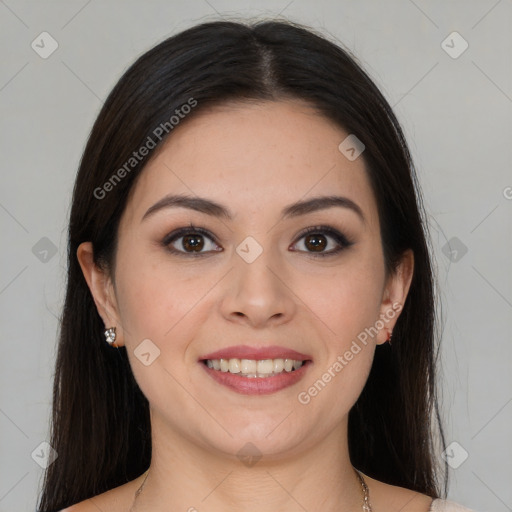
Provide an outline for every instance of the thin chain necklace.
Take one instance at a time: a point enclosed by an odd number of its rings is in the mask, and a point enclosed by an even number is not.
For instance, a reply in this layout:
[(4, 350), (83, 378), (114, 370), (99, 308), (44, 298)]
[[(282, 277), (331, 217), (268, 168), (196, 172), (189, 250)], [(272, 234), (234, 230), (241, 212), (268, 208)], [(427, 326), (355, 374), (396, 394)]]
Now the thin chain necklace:
[(354, 468), (355, 471), (359, 479), (362, 486), (363, 494), (364, 495), (362, 509), (365, 512), (372, 512), (372, 509), (369, 500), (369, 490), (367, 485), (362, 475), (358, 470)]
[[(363, 512), (373, 512), (369, 501), (369, 490), (367, 485), (362, 474), (358, 470), (354, 468), (355, 471), (360, 481), (363, 493), (363, 503), (362, 508)], [(134, 512), (135, 510), (134, 508), (136, 500), (139, 495), (144, 487), (149, 473), (149, 468), (146, 472), (146, 475), (143, 482), (140, 486), (135, 493), (134, 500), (129, 511), (130, 512)]]

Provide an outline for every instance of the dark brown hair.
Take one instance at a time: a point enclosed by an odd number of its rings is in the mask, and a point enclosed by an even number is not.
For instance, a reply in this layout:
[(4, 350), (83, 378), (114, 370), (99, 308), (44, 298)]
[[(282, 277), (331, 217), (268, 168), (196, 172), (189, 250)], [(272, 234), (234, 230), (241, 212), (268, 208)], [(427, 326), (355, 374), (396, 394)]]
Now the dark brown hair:
[[(392, 273), (406, 248), (414, 250), (414, 275), (405, 305), (394, 329), (392, 348), (387, 344), (377, 346), (371, 372), (362, 393), (349, 414), (349, 446), (352, 465), (373, 478), (435, 497), (445, 497), (448, 481), (447, 466), (438, 462), (445, 443), (438, 407), (436, 375), (437, 345), (434, 281), (429, 251), (425, 216), (414, 167), (401, 127), (387, 101), (350, 52), (310, 29), (291, 22), (263, 21), (250, 24), (221, 21), (200, 24), (167, 39), (138, 58), (118, 81), (98, 115), (85, 148), (74, 187), (69, 225), (67, 289), (61, 322), (54, 380), (50, 443), (59, 455), (47, 469), (38, 508), (39, 512), (54, 512), (135, 479), (149, 467), (151, 456), (149, 404), (134, 379), (124, 347), (114, 349), (105, 342), (103, 325), (77, 259), (77, 248), (84, 240), (93, 242), (95, 263), (114, 273), (118, 227), (128, 196), (145, 165), (167, 137), (157, 141), (156, 149), (136, 163), (108, 192), (108, 198), (99, 198), (98, 191), (130, 158), (172, 115), (192, 98), (198, 103), (186, 117), (191, 118), (202, 109), (229, 101), (276, 101), (296, 98), (307, 102), (365, 144), (364, 159), (378, 207), (386, 270)], [(440, 472), (444, 473), (444, 491), (440, 491)]]

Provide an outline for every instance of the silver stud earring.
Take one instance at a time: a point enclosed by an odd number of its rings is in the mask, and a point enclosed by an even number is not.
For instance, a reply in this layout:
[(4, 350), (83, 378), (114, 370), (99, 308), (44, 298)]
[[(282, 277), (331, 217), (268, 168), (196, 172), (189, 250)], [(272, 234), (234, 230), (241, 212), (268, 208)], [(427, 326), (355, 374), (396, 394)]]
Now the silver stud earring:
[(108, 343), (112, 346), (116, 346), (114, 342), (115, 342), (116, 336), (116, 327), (112, 327), (105, 330), (104, 333), (106, 340), (107, 344)]

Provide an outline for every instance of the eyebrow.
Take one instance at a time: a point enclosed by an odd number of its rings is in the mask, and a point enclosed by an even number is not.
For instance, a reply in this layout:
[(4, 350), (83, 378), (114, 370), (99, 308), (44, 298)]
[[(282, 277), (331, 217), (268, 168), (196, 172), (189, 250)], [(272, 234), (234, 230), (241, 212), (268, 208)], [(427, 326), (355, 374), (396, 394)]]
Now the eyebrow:
[[(143, 216), (141, 222), (162, 209), (182, 207), (197, 211), (214, 217), (223, 218), (229, 220), (233, 220), (233, 216), (227, 208), (216, 202), (205, 198), (182, 195), (167, 195), (161, 199), (147, 210)], [(353, 201), (346, 197), (333, 195), (329, 196), (321, 196), (293, 203), (284, 208), (281, 215), (281, 220), (296, 217), (310, 213), (334, 207), (342, 207), (351, 210), (356, 213), (363, 223), (365, 222), (365, 217), (360, 207)]]

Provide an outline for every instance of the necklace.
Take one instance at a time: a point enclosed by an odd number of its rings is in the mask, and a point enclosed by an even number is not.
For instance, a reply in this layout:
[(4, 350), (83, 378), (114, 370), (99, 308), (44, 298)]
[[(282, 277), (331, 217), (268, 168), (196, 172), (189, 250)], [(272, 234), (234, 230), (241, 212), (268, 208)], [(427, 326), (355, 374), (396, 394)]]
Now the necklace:
[(135, 491), (134, 499), (130, 508), (129, 512), (134, 512), (134, 508), (136, 500), (139, 495), (144, 487), (145, 484), (149, 473), (149, 469), (145, 472), (146, 475), (143, 482), (136, 492)]
[[(363, 512), (373, 512), (369, 501), (369, 490), (367, 485), (362, 474), (358, 470), (354, 468), (355, 471), (360, 481), (363, 493), (363, 503), (362, 508)], [(149, 473), (149, 468), (145, 473), (146, 475), (143, 482), (140, 486), (135, 493), (134, 500), (129, 511), (130, 512), (134, 512), (134, 508), (136, 500), (139, 495), (144, 487)]]
[(369, 490), (367, 485), (362, 475), (358, 470), (354, 468), (354, 469), (356, 473), (359, 478), (362, 488), (364, 497), (363, 500), (363, 504), (362, 508), (364, 512), (372, 512), (372, 509), (369, 500)]

